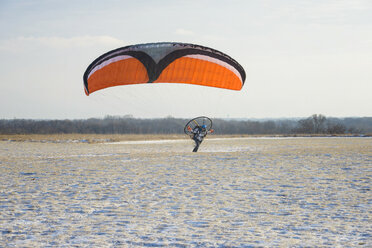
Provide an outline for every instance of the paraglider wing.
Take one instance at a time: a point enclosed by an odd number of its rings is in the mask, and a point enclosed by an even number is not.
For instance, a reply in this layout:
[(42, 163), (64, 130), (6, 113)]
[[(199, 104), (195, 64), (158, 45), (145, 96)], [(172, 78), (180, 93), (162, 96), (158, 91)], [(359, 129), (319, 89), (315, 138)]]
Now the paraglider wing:
[(197, 45), (181, 43), (164, 42), (162, 43), (154, 43), (134, 45), (116, 49), (100, 56), (89, 65), (84, 74), (84, 81), (85, 91), (87, 95), (101, 89), (121, 85), (139, 84), (148, 83), (180, 83), (191, 84), (222, 88), (234, 90), (240, 90), (243, 86), (245, 79), (245, 72), (242, 66), (229, 56), (223, 53), (213, 49)]

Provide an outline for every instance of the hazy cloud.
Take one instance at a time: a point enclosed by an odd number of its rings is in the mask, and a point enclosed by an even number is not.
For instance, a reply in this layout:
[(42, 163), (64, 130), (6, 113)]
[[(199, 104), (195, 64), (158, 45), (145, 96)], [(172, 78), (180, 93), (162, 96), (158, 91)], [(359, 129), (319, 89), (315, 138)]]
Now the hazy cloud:
[(193, 31), (180, 28), (178, 29), (177, 29), (175, 33), (178, 35), (187, 36), (191, 36), (196, 34), (193, 32)]
[(13, 39), (4, 40), (0, 41), (0, 50), (8, 50), (15, 51), (32, 46), (44, 46), (54, 48), (60, 48), (83, 47), (105, 46), (112, 47), (125, 45), (125, 42), (119, 39), (109, 36), (80, 36), (67, 38), (65, 37), (54, 37), (56, 36), (48, 37), (32, 37), (34, 36), (26, 37), (21, 36)]
[(284, 18), (291, 21), (297, 21), (317, 22), (333, 24), (337, 23), (341, 24), (347, 21), (351, 18), (357, 19), (356, 16), (362, 16), (372, 9), (372, 2), (368, 0), (333, 0), (325, 1), (303, 0), (297, 0), (284, 5), (276, 2), (271, 2), (265, 6), (272, 10), (265, 16), (270, 19), (280, 19)]

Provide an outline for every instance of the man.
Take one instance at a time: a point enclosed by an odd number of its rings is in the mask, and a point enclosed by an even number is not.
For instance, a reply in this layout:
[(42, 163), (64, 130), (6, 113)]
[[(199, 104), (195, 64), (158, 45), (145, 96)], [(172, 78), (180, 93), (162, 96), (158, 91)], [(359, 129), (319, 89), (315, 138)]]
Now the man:
[(213, 129), (209, 130), (209, 132), (206, 128), (206, 125), (201, 125), (203, 126), (195, 126), (193, 130), (192, 128), (193, 137), (192, 138), (195, 142), (195, 146), (193, 150), (193, 152), (197, 152), (198, 149), (204, 138), (208, 133), (212, 133), (213, 131)]

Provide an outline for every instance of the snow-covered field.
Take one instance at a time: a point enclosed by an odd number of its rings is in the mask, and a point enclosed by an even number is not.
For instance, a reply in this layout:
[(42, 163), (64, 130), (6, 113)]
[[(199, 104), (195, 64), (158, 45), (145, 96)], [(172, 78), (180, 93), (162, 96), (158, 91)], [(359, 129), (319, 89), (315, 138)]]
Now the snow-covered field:
[(54, 143), (0, 141), (0, 247), (207, 247), (270, 247), (274, 246), (291, 247), (319, 246), (342, 247), (372, 247), (372, 241), (372, 138), (284, 138), (268, 139), (252, 138), (212, 139), (206, 138), (198, 153), (192, 153), (193, 141), (187, 140), (138, 141), (115, 143), (52, 142)]

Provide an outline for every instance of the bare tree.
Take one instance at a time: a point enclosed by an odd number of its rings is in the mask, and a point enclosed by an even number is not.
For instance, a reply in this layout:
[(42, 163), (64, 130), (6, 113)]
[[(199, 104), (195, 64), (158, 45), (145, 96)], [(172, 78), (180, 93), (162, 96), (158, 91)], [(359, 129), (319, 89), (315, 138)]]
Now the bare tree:
[[(123, 134), (133, 133), (140, 134), (170, 134), (183, 133), (183, 127), (188, 120), (170, 117), (157, 119), (138, 119), (128, 115), (126, 116), (107, 116), (103, 119), (99, 118), (93, 118), (82, 120), (28, 120), (26, 119), (0, 120), (0, 134), (37, 134), (70, 133)], [(326, 133), (333, 134), (352, 133), (356, 134), (367, 133), (372, 133), (372, 117), (337, 119), (339, 118), (327, 118), (323, 115), (319, 114), (315, 114), (305, 119), (299, 120), (292, 119), (282, 120), (236, 120), (214, 119), (213, 124), (216, 134), (281, 134), (302, 133), (315, 134)]]
[(327, 125), (327, 132), (330, 134), (344, 134), (346, 132), (346, 128), (344, 124), (338, 123), (328, 122)]
[(311, 116), (314, 128), (314, 133), (318, 134), (321, 133), (325, 133), (326, 129), (325, 125), (326, 123), (326, 117), (323, 115), (319, 114), (315, 114)]

